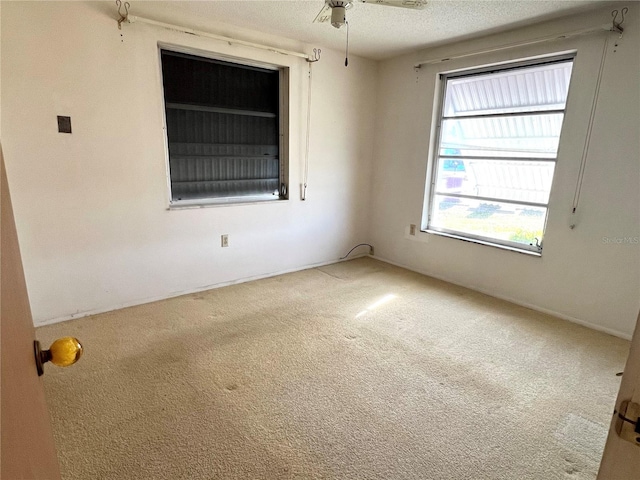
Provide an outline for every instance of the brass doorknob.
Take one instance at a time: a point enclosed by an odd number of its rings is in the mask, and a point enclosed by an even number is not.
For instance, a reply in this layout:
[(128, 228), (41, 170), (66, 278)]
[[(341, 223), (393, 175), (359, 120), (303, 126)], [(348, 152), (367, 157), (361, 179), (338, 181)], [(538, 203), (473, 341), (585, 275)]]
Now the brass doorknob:
[(83, 352), (83, 348), (79, 340), (73, 337), (63, 337), (54, 341), (51, 345), (48, 350), (42, 350), (39, 341), (34, 340), (34, 351), (37, 370), (40, 377), (44, 372), (44, 363), (50, 362), (61, 367), (66, 367), (72, 365), (78, 361)]

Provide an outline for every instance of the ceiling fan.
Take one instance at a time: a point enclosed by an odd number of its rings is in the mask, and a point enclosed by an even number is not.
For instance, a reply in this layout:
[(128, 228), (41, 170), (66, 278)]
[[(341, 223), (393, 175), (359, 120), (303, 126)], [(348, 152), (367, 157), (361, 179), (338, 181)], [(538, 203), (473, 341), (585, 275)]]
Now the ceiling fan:
[[(314, 19), (314, 23), (325, 23), (330, 21), (332, 26), (339, 28), (347, 24), (346, 17), (346, 10), (353, 6), (353, 1), (331, 0), (326, 0), (325, 5)], [(424, 8), (427, 4), (427, 0), (355, 0), (361, 3), (375, 4), (383, 6), (389, 6), (413, 9), (419, 10)]]

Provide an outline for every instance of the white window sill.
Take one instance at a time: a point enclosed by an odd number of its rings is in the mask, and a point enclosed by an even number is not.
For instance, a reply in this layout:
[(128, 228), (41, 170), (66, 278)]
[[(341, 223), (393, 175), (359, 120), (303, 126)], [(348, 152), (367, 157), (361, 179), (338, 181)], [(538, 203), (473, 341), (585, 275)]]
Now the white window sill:
[(501, 244), (479, 239), (477, 239), (470, 237), (466, 237), (436, 230), (427, 229), (420, 232), (432, 235), (436, 235), (478, 244), (492, 247), (536, 257), (542, 257), (542, 252), (533, 251)]
[(246, 205), (267, 204), (284, 203), (288, 202), (288, 199), (284, 199), (271, 195), (260, 195), (258, 196), (235, 197), (200, 199), (172, 201), (167, 208), (169, 210), (178, 210), (200, 208), (242, 206)]

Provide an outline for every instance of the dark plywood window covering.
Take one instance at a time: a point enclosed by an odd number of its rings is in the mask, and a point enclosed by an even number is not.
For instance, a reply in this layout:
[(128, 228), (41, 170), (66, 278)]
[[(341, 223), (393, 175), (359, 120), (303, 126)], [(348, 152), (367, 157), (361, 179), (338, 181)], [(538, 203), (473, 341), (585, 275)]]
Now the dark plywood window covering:
[(162, 68), (166, 114), (172, 201), (275, 195), (279, 198), (282, 168), (279, 143), (280, 137), (280, 71), (206, 58), (161, 49)]

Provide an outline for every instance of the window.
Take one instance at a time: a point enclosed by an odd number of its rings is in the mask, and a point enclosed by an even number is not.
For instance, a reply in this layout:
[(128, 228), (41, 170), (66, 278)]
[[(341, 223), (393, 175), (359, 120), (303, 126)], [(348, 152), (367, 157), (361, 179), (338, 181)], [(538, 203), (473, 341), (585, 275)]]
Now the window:
[(469, 240), (541, 253), (549, 199), (574, 58), (565, 56), (530, 62), (441, 75), (443, 90), (438, 127), (438, 137), (431, 176), (431, 186), (427, 230)]
[(247, 65), (210, 58), (200, 57), (162, 49), (161, 53), (172, 204), (185, 204), (220, 203), (281, 199), (286, 198), (286, 163), (283, 159), (287, 120), (286, 97), (287, 69)]

